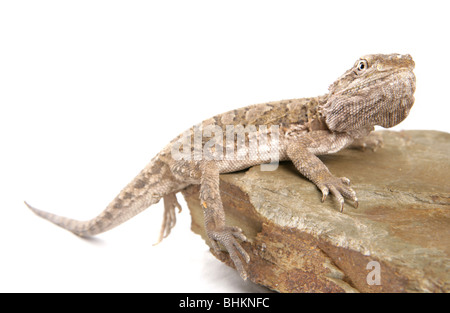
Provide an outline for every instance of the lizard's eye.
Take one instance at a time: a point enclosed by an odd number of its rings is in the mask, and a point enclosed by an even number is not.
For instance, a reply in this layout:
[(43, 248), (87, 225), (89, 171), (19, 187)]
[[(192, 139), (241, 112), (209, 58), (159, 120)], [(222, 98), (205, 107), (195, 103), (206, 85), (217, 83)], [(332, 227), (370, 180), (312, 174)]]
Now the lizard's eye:
[(357, 72), (360, 73), (364, 71), (368, 68), (368, 64), (366, 60), (360, 60), (357, 65), (356, 68), (357, 68)]

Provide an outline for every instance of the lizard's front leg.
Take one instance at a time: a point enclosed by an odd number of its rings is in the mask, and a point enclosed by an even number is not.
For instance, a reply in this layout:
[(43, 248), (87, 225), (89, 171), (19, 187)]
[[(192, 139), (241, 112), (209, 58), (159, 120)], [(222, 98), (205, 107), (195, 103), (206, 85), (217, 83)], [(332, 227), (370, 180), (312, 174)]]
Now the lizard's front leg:
[(209, 239), (214, 250), (220, 252), (218, 242), (227, 250), (241, 277), (245, 280), (247, 275), (240, 257), (242, 257), (247, 264), (250, 260), (250, 257), (237, 240), (247, 241), (241, 229), (237, 227), (225, 226), (225, 215), (219, 189), (219, 170), (215, 161), (202, 161), (200, 168), (201, 172), (200, 187), (200, 199), (204, 214), (206, 232)]
[(334, 195), (340, 204), (340, 211), (343, 212), (344, 202), (344, 198), (348, 198), (354, 201), (357, 208), (358, 202), (355, 191), (350, 186), (350, 180), (345, 177), (336, 177), (330, 173), (328, 169), (315, 154), (321, 154), (334, 153), (346, 146), (352, 141), (352, 138), (344, 134), (337, 134), (326, 131), (317, 131), (305, 134), (299, 137), (288, 138), (287, 153), (288, 157), (293, 163), (299, 172), (313, 182), (321, 191), (323, 196), (322, 203), (330, 192)]

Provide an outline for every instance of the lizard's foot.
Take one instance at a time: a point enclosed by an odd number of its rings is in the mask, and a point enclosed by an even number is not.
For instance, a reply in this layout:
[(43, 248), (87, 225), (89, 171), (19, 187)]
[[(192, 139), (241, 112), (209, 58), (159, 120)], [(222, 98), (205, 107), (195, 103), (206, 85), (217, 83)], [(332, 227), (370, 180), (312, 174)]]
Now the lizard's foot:
[(178, 209), (179, 214), (182, 210), (182, 206), (178, 203), (175, 192), (165, 196), (164, 197), (164, 211), (163, 220), (159, 237), (158, 241), (154, 245), (158, 244), (165, 238), (170, 234), (171, 230), (176, 224), (176, 215), (175, 208), (179, 208)]
[(368, 136), (358, 139), (354, 140), (352, 144), (348, 148), (355, 149), (363, 150), (369, 149), (373, 151), (376, 151), (379, 147), (383, 147), (383, 138), (381, 134), (376, 132), (372, 132), (374, 133), (370, 133)]
[(249, 263), (250, 257), (237, 240), (238, 239), (242, 241), (247, 241), (247, 239), (240, 228), (236, 227), (225, 227), (222, 229), (208, 232), (208, 236), (210, 239), (211, 244), (213, 248), (216, 252), (220, 252), (218, 244), (219, 243), (224, 246), (234, 264), (242, 279), (246, 280), (248, 276), (240, 257), (242, 257), (246, 263)]
[(355, 192), (350, 186), (350, 180), (345, 177), (336, 177), (331, 174), (321, 181), (323, 182), (317, 183), (317, 187), (321, 190), (322, 194), (322, 202), (324, 202), (330, 191), (340, 204), (340, 212), (343, 212), (344, 204), (344, 198), (352, 199), (355, 203), (355, 208), (359, 207), (358, 206), (358, 200)]

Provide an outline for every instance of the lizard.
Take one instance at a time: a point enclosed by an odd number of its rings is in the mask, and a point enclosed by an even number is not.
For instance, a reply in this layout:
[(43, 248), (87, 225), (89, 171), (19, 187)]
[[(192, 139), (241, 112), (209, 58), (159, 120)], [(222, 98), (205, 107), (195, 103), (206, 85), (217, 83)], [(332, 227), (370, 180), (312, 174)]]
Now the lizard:
[[(258, 164), (262, 164), (272, 161), (265, 153), (255, 154), (254, 147), (249, 147), (240, 158), (205, 158), (199, 149), (211, 148), (212, 153), (221, 152), (227, 144), (222, 137), (215, 135), (230, 125), (246, 127), (245, 140), (261, 136), (261, 128), (246, 128), (253, 125), (277, 126), (277, 149), (279, 160), (290, 160), (301, 174), (315, 184), (322, 194), (322, 203), (331, 192), (339, 204), (339, 210), (343, 211), (345, 199), (352, 200), (356, 209), (359, 202), (348, 178), (334, 176), (317, 156), (336, 152), (353, 144), (360, 147), (377, 146), (379, 142), (373, 136), (374, 126), (393, 127), (407, 117), (414, 102), (415, 83), (414, 62), (410, 55), (392, 54), (371, 54), (360, 58), (328, 88), (328, 93), (317, 97), (293, 99), (252, 105), (217, 115), (200, 123), (175, 138), (154, 157), (149, 163), (113, 200), (97, 217), (87, 221), (79, 221), (37, 209), (24, 202), (34, 213), (75, 234), (84, 237), (92, 236), (110, 230), (163, 199), (164, 205), (163, 221), (158, 242), (169, 235), (176, 222), (176, 207), (181, 213), (181, 207), (175, 194), (192, 184), (200, 184), (199, 200), (203, 209), (206, 233), (213, 250), (227, 252), (241, 277), (247, 279), (244, 262), (249, 263), (251, 258), (239, 242), (248, 241), (241, 229), (225, 224), (225, 213), (220, 195), (219, 174), (242, 170)], [(195, 127), (202, 129), (213, 127), (215, 134), (210, 133), (197, 140), (197, 146), (186, 152), (197, 157), (176, 158), (173, 152), (179, 152), (180, 141), (191, 143), (196, 141)], [(239, 154), (243, 147), (237, 143), (239, 135), (231, 137), (232, 148)], [(212, 148), (210, 137), (214, 139)], [(268, 131), (271, 136), (276, 133)]]

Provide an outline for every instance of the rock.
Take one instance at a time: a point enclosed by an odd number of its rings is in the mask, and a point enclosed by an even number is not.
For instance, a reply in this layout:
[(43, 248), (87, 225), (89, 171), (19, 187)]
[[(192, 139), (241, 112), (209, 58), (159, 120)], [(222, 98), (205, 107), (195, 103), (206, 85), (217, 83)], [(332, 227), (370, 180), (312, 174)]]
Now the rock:
[[(346, 149), (336, 154), (320, 157), (334, 175), (349, 177), (359, 200), (359, 208), (355, 209), (352, 202), (346, 201), (344, 212), (340, 214), (338, 204), (331, 195), (321, 204), (321, 193), (314, 185), (299, 174), (290, 162), (283, 162), (276, 171), (267, 172), (260, 171), (258, 166), (236, 173), (221, 175), (220, 187), (228, 224), (241, 227), (250, 241), (242, 244), (252, 259), (247, 267), (250, 280), (280, 292), (450, 292), (450, 134), (434, 131), (382, 131), (384, 146), (375, 152)], [(191, 186), (183, 192), (192, 215), (192, 230), (206, 239), (203, 222), (203, 215), (198, 198), (199, 186)], [(226, 264), (233, 266), (226, 252), (214, 254)]]

